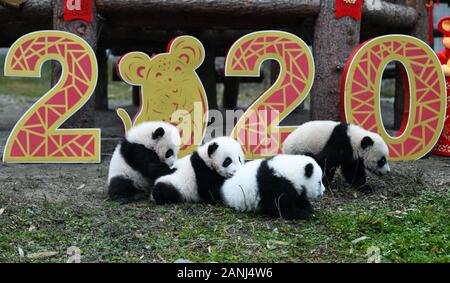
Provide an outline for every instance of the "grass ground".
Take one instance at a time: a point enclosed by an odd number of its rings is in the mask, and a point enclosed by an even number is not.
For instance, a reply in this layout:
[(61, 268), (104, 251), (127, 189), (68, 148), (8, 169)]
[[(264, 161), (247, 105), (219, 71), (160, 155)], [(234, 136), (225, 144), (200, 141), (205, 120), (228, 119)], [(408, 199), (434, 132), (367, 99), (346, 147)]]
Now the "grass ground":
[[(94, 208), (63, 202), (24, 203), (4, 199), (0, 194), (0, 208), (4, 209), (0, 217), (0, 262), (63, 262), (67, 260), (66, 249), (73, 245), (81, 249), (81, 261), (86, 262), (96, 261), (121, 262), (172, 262), (181, 257), (196, 262), (363, 262), (376, 260), (378, 249), (380, 262), (450, 262), (450, 239), (449, 204), (450, 194), (448, 188), (440, 192), (423, 191), (392, 198), (378, 195), (353, 197), (343, 201), (338, 200), (352, 194), (349, 190), (326, 201), (311, 220), (305, 221), (272, 220), (265, 217), (235, 212), (227, 208), (204, 205), (183, 205), (161, 206), (145, 203), (122, 206), (106, 201), (99, 207)], [(24, 252), (24, 257), (20, 257), (19, 248)]]

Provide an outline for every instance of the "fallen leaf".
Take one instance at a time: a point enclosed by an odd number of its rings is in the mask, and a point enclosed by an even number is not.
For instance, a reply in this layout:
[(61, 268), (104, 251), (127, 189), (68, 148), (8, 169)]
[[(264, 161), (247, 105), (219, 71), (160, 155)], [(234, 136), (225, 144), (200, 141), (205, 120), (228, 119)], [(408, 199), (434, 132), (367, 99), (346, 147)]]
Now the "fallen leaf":
[(0, 208), (0, 215), (2, 215), (4, 213), (5, 209), (6, 208)]
[(381, 194), (379, 196), (384, 199), (389, 199), (387, 197)]
[(80, 190), (84, 188), (85, 186), (85, 184), (84, 184), (80, 185), (80, 186), (76, 188), (76, 190)]
[(266, 247), (270, 250), (276, 249), (275, 248), (275, 246), (271, 246), (269, 243), (269, 240), (266, 244)]
[(28, 254), (27, 257), (31, 259), (40, 259), (52, 257), (58, 254), (58, 252), (46, 251), (42, 252), (40, 252)]
[(19, 256), (22, 260), (25, 256), (23, 249), (21, 247), (17, 247), (17, 248), (19, 255)]
[(180, 259), (175, 260), (174, 263), (192, 263), (192, 261), (185, 259), (180, 258)]
[(370, 237), (365, 236), (361, 236), (363, 237), (360, 237), (351, 241), (352, 244), (355, 244), (359, 242), (363, 241), (367, 239), (370, 239)]
[(289, 244), (288, 242), (273, 240), (269, 241), (274, 244), (283, 245), (288, 246)]
[(31, 225), (28, 229), (29, 232), (33, 231), (37, 228), (33, 225)]
[(384, 220), (382, 219), (376, 219), (371, 222), (369, 223), (373, 225), (379, 224), (383, 225), (384, 224)]

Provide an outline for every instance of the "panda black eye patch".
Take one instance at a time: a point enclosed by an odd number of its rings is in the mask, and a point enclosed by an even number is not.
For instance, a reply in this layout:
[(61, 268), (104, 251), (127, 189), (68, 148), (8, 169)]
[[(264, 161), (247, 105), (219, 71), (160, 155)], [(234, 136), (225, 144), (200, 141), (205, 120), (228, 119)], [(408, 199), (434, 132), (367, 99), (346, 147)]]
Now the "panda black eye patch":
[(377, 163), (378, 167), (383, 167), (386, 163), (386, 158), (383, 156)]
[(312, 163), (308, 163), (305, 167), (305, 177), (310, 178), (312, 176), (314, 167)]
[(168, 158), (170, 157), (173, 156), (174, 153), (172, 149), (170, 149), (166, 152), (165, 157)]
[(232, 162), (232, 161), (228, 156), (224, 161), (222, 165), (224, 167), (228, 167)]

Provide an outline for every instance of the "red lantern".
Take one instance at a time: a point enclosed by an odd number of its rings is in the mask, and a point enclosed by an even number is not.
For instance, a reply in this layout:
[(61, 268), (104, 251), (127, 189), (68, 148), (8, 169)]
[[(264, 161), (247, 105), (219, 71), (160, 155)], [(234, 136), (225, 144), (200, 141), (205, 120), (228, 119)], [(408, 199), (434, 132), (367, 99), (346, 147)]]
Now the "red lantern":
[(362, 6), (363, 0), (336, 0), (336, 8), (335, 15), (336, 19), (338, 19), (345, 16), (349, 16), (359, 21), (361, 18)]
[(434, 154), (441, 155), (450, 156), (450, 17), (446, 16), (441, 19), (438, 24), (439, 31), (444, 35), (443, 42), (445, 49), (437, 53), (437, 55), (442, 65), (442, 68), (446, 77), (447, 99), (447, 107), (446, 118), (442, 132), (440, 137), (437, 143), (432, 152)]
[(64, 3), (64, 21), (81, 20), (88, 21), (86, 22), (91, 22), (92, 20), (92, 9), (93, 5), (92, 0), (65, 0)]

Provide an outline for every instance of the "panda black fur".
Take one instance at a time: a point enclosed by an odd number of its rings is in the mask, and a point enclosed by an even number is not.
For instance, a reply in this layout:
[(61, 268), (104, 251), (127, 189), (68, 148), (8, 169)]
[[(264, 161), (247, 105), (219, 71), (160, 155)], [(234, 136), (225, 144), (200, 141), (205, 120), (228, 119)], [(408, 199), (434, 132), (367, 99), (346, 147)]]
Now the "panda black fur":
[(110, 199), (123, 203), (127, 203), (136, 200), (142, 199), (149, 196), (151, 190), (154, 182), (158, 177), (165, 175), (171, 172), (170, 166), (175, 162), (180, 144), (180, 136), (176, 127), (164, 122), (144, 122), (130, 129), (122, 141), (117, 146), (113, 154), (110, 164), (108, 178), (108, 192)]
[(235, 140), (229, 137), (220, 137), (214, 139), (198, 148), (194, 153), (179, 160), (174, 164), (173, 168), (174, 172), (156, 180), (152, 195), (156, 203), (161, 204), (187, 202), (199, 202), (216, 203), (221, 201), (220, 188), (226, 179), (234, 175), (244, 162), (244, 155), (240, 144)]
[(322, 182), (322, 171), (320, 167), (313, 158), (301, 155), (289, 155), (281, 154), (268, 159), (261, 159), (248, 162), (231, 178), (226, 180), (221, 190), (221, 194), (224, 204), (238, 211), (254, 211), (277, 218), (281, 217), (285, 219), (307, 219), (314, 211), (309, 200), (317, 199), (323, 196), (325, 188)]
[(365, 169), (378, 175), (383, 175), (389, 173), (390, 169), (387, 160), (389, 153), (388, 147), (380, 135), (366, 130), (358, 126), (334, 121), (311, 121), (301, 125), (287, 137), (283, 144), (283, 151), (287, 154), (305, 154), (314, 157), (325, 173), (324, 179), (324, 183), (327, 187), (332, 181), (336, 168), (340, 167), (345, 180), (349, 183), (356, 189), (363, 192), (372, 192), (372, 188), (366, 183), (366, 174)]

